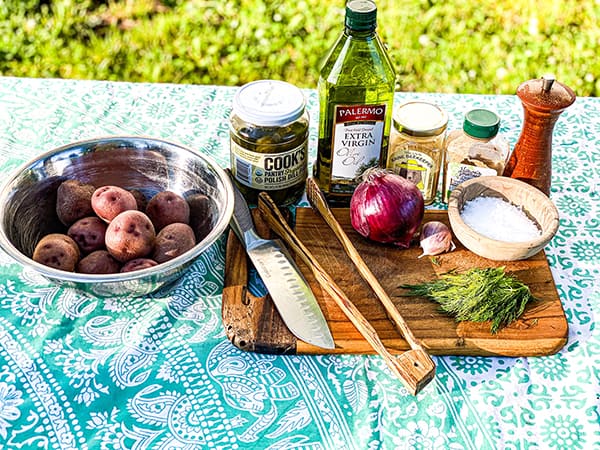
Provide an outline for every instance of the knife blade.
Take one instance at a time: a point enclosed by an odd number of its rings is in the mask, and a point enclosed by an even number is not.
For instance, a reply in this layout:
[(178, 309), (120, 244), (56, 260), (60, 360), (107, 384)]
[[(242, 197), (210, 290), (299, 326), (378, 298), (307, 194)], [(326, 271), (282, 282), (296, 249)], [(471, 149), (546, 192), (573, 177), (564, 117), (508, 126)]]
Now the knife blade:
[(231, 227), (244, 246), (249, 257), (267, 289), (283, 321), (291, 332), (300, 339), (313, 345), (328, 349), (336, 348), (326, 320), (318, 303), (310, 287), (285, 246), (279, 239), (263, 239), (256, 232), (247, 202), (233, 182), (234, 188), (234, 210), (231, 222)]

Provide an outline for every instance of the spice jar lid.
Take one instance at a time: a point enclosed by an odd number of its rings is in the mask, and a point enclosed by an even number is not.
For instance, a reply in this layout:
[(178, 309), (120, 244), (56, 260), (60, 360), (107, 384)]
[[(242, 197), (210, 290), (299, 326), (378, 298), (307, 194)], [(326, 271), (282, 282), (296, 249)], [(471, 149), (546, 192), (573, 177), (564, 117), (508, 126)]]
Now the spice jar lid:
[(431, 103), (420, 101), (414, 101), (399, 105), (394, 112), (393, 117), (394, 126), (398, 131), (412, 136), (421, 137), (425, 137), (436, 136), (444, 132), (447, 126), (448, 120), (447, 114), (443, 109), (436, 105)]
[(233, 113), (246, 122), (261, 126), (283, 126), (297, 119), (304, 113), (305, 105), (305, 97), (298, 87), (286, 82), (275, 80), (259, 80), (244, 85), (237, 91), (233, 103)]
[(497, 135), (499, 130), (500, 118), (496, 113), (486, 109), (474, 109), (466, 113), (463, 125), (463, 130), (472, 137), (481, 138), (491, 138)]
[(370, 0), (351, 0), (346, 4), (345, 26), (354, 31), (372, 31), (376, 29), (377, 19), (377, 9), (375, 3)]

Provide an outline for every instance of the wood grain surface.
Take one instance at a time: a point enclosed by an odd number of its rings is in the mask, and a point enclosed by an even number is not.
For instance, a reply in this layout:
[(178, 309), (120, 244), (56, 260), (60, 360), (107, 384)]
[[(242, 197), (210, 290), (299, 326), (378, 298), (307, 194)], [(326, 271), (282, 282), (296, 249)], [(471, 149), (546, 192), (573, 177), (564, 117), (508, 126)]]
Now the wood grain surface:
[[(428, 352), (435, 355), (538, 356), (553, 354), (566, 344), (568, 333), (568, 326), (544, 251), (526, 260), (510, 262), (494, 261), (480, 257), (467, 250), (455, 239), (457, 250), (433, 258), (429, 257), (418, 258), (422, 251), (416, 244), (407, 250), (370, 242), (358, 235), (350, 226), (348, 209), (333, 209), (334, 215), (347, 233), (367, 264), (389, 294), (416, 337)], [(296, 339), (283, 323), (269, 296), (255, 297), (248, 290), (248, 262), (243, 248), (233, 233), (230, 233), (227, 246), (225, 283), (222, 308), (223, 322), (228, 338), (240, 349), (257, 352), (287, 354), (352, 353), (373, 353), (373, 350), (335, 303), (319, 285), (301, 261), (297, 261), (317, 298), (330, 327), (336, 346), (335, 350), (325, 350)], [(530, 304), (521, 318), (494, 335), (490, 333), (490, 323), (457, 322), (439, 311), (435, 303), (424, 298), (404, 296), (400, 285), (424, 282), (450, 270), (462, 271), (475, 267), (491, 267), (505, 266), (507, 271), (527, 284), (539, 301)], [(372, 325), (390, 352), (400, 354), (410, 348), (388, 318), (385, 310), (348, 258), (334, 234), (321, 218), (309, 208), (298, 208), (296, 212), (295, 232)], [(437, 220), (448, 223), (446, 211), (433, 211), (427, 210), (424, 221)], [(254, 210), (255, 220), (259, 233), (268, 238), (268, 229)]]

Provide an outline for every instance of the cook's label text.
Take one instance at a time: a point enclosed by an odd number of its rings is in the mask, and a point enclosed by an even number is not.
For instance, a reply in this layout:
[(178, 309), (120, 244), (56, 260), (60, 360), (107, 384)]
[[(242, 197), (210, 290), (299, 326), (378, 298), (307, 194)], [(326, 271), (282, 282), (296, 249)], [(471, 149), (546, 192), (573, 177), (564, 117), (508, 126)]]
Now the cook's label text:
[(246, 186), (259, 190), (279, 190), (294, 186), (304, 181), (308, 177), (307, 160), (307, 141), (291, 150), (280, 153), (260, 153), (247, 150), (231, 140), (231, 167), (233, 175), (237, 181)]

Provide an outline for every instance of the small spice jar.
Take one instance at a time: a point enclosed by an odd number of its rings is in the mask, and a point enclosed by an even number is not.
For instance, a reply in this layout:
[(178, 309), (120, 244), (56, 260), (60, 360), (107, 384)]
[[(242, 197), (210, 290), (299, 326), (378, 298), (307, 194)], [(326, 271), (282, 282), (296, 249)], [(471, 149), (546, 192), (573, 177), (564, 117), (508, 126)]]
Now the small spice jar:
[(447, 135), (445, 154), (443, 189), (443, 201), (447, 202), (453, 189), (461, 183), (469, 179), (481, 176), (491, 176), (502, 175), (509, 155), (509, 144), (502, 136), (498, 134), (500, 126), (500, 117), (495, 113), (486, 109), (474, 109), (466, 113), (462, 130), (453, 130)]
[(274, 80), (260, 80), (243, 85), (235, 95), (230, 120), (230, 151), (232, 175), (235, 183), (249, 203), (256, 203), (260, 192), (265, 190), (277, 205), (282, 206), (291, 204), (298, 200), (303, 193), (308, 172), (308, 142), (309, 118), (302, 92), (296, 87), (286, 82)]
[(436, 105), (420, 101), (406, 102), (395, 109), (393, 116), (393, 127), (390, 138), (390, 145), (387, 162), (387, 168), (413, 182), (420, 190), (423, 195), (425, 205), (431, 204), (435, 198), (443, 154), (445, 135), (448, 119), (446, 112)]

